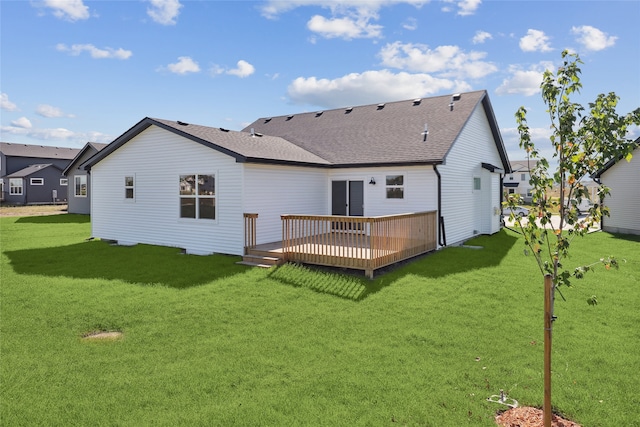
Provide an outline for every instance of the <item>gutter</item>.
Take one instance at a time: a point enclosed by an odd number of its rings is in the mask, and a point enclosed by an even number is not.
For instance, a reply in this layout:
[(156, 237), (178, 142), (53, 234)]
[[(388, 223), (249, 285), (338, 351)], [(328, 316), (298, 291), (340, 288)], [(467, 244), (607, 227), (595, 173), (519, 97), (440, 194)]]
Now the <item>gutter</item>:
[(438, 244), (442, 247), (446, 246), (446, 235), (445, 230), (444, 219), (441, 213), (442, 202), (441, 197), (441, 175), (438, 170), (437, 165), (433, 164), (433, 169), (437, 176), (437, 198), (438, 220)]

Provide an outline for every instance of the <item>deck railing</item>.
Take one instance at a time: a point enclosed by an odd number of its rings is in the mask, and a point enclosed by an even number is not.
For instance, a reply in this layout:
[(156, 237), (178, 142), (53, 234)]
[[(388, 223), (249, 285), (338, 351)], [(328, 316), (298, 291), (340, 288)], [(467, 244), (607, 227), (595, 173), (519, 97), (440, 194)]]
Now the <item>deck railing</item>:
[(256, 213), (244, 213), (244, 218), (245, 224), (244, 228), (245, 234), (245, 255), (248, 250), (256, 246), (256, 225), (258, 214)]
[(373, 270), (437, 249), (437, 211), (424, 212), (372, 217), (356, 217), (319, 215), (282, 215), (282, 241), (285, 260), (304, 263), (365, 270), (366, 276), (373, 278)]

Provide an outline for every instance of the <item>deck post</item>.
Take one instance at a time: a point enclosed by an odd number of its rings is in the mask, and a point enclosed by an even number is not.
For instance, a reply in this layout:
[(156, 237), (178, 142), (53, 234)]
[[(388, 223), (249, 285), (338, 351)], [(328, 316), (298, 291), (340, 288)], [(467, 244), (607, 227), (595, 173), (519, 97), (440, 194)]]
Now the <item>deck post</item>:
[(244, 250), (246, 255), (248, 252), (248, 250), (255, 247), (257, 243), (256, 230), (256, 226), (258, 215), (257, 213), (244, 213), (245, 227), (244, 226), (245, 240), (245, 246)]

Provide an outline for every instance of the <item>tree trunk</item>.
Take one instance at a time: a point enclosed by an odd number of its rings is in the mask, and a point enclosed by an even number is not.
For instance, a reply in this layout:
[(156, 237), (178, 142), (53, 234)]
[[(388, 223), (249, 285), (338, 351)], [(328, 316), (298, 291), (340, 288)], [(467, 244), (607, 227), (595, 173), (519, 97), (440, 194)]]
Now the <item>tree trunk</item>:
[(551, 359), (552, 337), (553, 307), (553, 285), (552, 276), (548, 274), (544, 276), (544, 392), (543, 417), (544, 427), (551, 427), (552, 412), (551, 401)]

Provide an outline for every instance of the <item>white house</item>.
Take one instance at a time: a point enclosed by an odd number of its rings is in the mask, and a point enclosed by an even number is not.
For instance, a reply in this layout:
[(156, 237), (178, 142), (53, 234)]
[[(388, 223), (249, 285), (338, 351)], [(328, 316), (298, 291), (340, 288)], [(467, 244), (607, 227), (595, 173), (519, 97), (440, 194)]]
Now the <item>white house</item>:
[(631, 162), (623, 159), (609, 161), (603, 169), (596, 174), (594, 178), (610, 188), (610, 195), (606, 196), (603, 203), (610, 210), (610, 215), (602, 218), (602, 229), (607, 232), (626, 234), (640, 234), (640, 137), (635, 141), (636, 145)]
[(486, 90), (460, 94), (259, 119), (240, 132), (162, 119), (144, 118), (84, 164), (90, 171), (94, 196), (91, 200), (93, 237), (129, 244), (143, 243), (184, 248), (189, 253), (201, 254), (220, 253), (242, 255), (245, 250), (245, 213), (258, 213), (257, 244), (282, 240), (282, 214), (363, 216), (368, 217), (437, 210), (439, 246), (458, 243), (479, 234), (491, 234), (500, 230), (502, 177), (511, 169)]
[(532, 187), (529, 183), (531, 176), (531, 170), (536, 166), (537, 162), (536, 160), (518, 160), (510, 162), (511, 169), (511, 173), (506, 174), (504, 178), (504, 186), (506, 194), (519, 194), (526, 202), (531, 203), (532, 199)]

